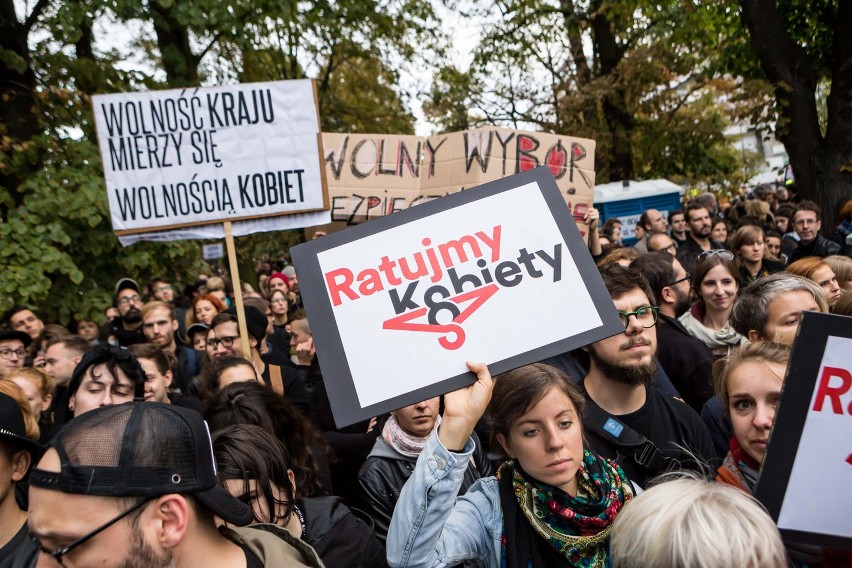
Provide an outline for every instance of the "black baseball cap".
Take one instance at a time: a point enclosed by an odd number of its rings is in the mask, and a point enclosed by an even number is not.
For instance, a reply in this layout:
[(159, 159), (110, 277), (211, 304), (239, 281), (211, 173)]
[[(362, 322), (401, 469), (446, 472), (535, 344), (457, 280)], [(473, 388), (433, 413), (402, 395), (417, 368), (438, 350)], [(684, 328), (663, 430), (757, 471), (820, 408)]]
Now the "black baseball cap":
[(137, 292), (139, 292), (140, 288), (137, 282), (130, 278), (122, 278), (117, 281), (114, 291), (114, 296), (117, 296), (120, 291), (126, 289), (132, 289)]
[[(259, 310), (253, 306), (245, 305), (244, 310), (247, 330), (250, 335), (260, 343), (265, 339), (269, 322), (268, 318)], [(237, 310), (235, 306), (226, 309), (224, 313), (228, 313), (237, 316)]]
[(26, 428), (23, 413), (17, 401), (11, 396), (4, 393), (0, 393), (0, 440), (4, 440), (19, 448), (29, 451), (35, 459), (39, 456), (42, 448), (40, 444), (26, 437)]
[(252, 523), (253, 513), (249, 506), (233, 497), (217, 483), (216, 470), (209, 429), (199, 413), (193, 410), (155, 402), (130, 402), (96, 409), (79, 416), (65, 425), (49, 444), (59, 454), (61, 472), (51, 472), (35, 468), (31, 475), (31, 485), (42, 488), (58, 490), (66, 493), (115, 497), (154, 497), (174, 493), (191, 494), (213, 513), (230, 524), (242, 526)]

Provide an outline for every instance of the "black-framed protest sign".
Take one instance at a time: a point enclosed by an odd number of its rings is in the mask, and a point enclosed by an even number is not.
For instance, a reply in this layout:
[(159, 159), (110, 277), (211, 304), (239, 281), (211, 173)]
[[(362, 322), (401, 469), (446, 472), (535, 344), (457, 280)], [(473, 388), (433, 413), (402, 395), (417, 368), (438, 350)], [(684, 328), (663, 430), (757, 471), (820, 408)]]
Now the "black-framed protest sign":
[(315, 83), (307, 79), (196, 88), (94, 95), (92, 101), (114, 233), (124, 235), (325, 210), (330, 208), (323, 164)]
[(494, 375), (623, 332), (624, 327), (550, 171), (542, 167), (469, 189), (299, 245), (291, 252), (337, 426), (344, 426), (466, 386), (475, 381), (464, 361), (485, 361)]
[(852, 548), (852, 318), (805, 311), (799, 326), (770, 437), (755, 490), (755, 497), (762, 502), (777, 524), (785, 540), (834, 548)]

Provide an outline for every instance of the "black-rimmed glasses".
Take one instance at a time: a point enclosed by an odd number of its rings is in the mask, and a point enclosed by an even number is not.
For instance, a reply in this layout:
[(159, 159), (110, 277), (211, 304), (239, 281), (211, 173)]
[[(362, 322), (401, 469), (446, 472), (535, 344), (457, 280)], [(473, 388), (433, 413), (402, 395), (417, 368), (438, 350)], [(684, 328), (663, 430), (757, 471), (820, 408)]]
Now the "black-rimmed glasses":
[(143, 499), (104, 524), (76, 540), (68, 545), (55, 550), (49, 549), (41, 544), (37, 537), (32, 536), (33, 541), (38, 547), (41, 552), (50, 556), (56, 560), (62, 567), (67, 566), (62, 562), (62, 557), (119, 521), (151, 501), (156, 497), (150, 496)]
[(227, 336), (219, 338), (214, 338), (210, 339), (207, 343), (213, 350), (217, 349), (220, 344), (226, 349), (230, 349), (233, 345), (235, 340), (240, 338), (239, 334), (234, 336)]
[(690, 280), (692, 276), (690, 273), (685, 273), (687, 274), (683, 277), (674, 281), (668, 283), (663, 287), (670, 287), (675, 285), (681, 282)]
[(657, 323), (659, 308), (655, 306), (641, 306), (634, 311), (628, 312), (618, 311), (625, 329), (628, 329), (630, 316), (635, 316), (637, 320), (643, 328), (651, 328)]

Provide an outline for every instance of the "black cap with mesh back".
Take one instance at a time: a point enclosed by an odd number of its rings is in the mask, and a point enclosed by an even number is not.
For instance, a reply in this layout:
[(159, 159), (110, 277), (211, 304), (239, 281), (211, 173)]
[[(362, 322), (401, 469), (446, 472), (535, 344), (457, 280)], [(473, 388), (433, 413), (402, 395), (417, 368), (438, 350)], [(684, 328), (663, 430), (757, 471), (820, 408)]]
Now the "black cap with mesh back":
[(49, 444), (59, 455), (61, 472), (52, 472), (34, 468), (31, 477), (31, 485), (67, 493), (117, 497), (143, 496), (158, 496), (173, 493), (190, 493), (212, 512), (230, 524), (244, 526), (254, 520), (251, 509), (228, 493), (216, 483), (216, 470), (208, 426), (196, 411), (166, 404), (147, 402), (130, 402), (117, 405), (102, 407), (79, 416), (67, 424)]

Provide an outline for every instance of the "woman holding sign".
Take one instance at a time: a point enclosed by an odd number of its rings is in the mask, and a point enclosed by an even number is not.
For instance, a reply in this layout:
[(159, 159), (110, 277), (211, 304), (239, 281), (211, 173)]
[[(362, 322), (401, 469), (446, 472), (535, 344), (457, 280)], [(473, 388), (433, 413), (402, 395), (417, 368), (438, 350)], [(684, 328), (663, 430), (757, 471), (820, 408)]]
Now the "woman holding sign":
[[(443, 567), (473, 559), (483, 566), (512, 568), (607, 565), (610, 527), (625, 502), (633, 496), (633, 489), (620, 467), (584, 448), (581, 418), (585, 399), (564, 373), (544, 364), (530, 365), (505, 373), (493, 381), (485, 364), (467, 363), (479, 380), (469, 387), (445, 395), (445, 409), (440, 427), (428, 440), (415, 469), (404, 488), (395, 509), (387, 541), (388, 562), (393, 566)], [(488, 406), (495, 447), (500, 446), (511, 459), (501, 466), (497, 476), (478, 480), (463, 497), (456, 497), (474, 446), (470, 433)]]

